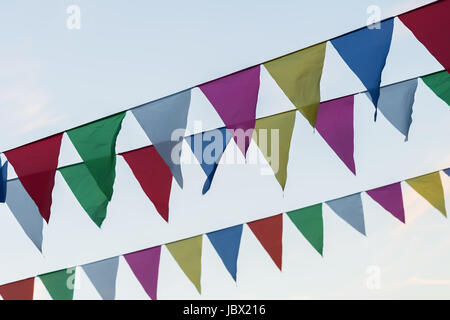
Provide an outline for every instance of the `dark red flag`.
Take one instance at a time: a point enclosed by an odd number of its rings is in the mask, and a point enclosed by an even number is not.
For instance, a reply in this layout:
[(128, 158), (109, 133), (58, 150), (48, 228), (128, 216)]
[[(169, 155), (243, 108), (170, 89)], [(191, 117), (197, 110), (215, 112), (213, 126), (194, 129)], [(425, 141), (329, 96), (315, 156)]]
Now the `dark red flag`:
[(0, 294), (4, 300), (33, 300), (34, 286), (34, 278), (30, 278), (18, 281), (0, 286)]

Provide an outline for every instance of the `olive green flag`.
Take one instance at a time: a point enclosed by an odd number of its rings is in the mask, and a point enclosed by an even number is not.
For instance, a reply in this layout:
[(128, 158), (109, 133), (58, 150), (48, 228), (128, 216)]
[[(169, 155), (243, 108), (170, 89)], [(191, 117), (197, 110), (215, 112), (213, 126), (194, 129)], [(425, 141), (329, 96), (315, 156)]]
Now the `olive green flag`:
[(444, 192), (439, 171), (433, 173), (414, 178), (405, 181), (418, 193), (424, 198), (433, 206), (437, 209), (446, 217), (446, 212), (444, 196)]
[(297, 228), (317, 251), (323, 256), (323, 224), (322, 207), (322, 203), (312, 206), (288, 212), (286, 213)]
[(296, 112), (294, 111), (287, 112), (259, 119), (256, 120), (253, 137), (258, 146), (272, 168), (275, 176), (284, 191), (287, 178), (287, 168), (289, 157), (290, 146), (295, 120)]
[(72, 300), (73, 298), (75, 277), (75, 272), (76, 268), (74, 267), (53, 272), (38, 276), (43, 283), (53, 300)]
[(316, 122), (319, 103), (320, 103), (320, 83), (324, 61), (326, 48), (326, 42), (324, 42), (290, 54), (268, 62), (264, 64), (265, 67), (286, 95), (299, 111), (308, 121), (314, 127)]
[(202, 245), (202, 235), (201, 235), (167, 244), (165, 245), (173, 257), (186, 275), (194, 285), (197, 289), (200, 294), (201, 292), (201, 285), (200, 281), (201, 275), (201, 267)]
[(426, 76), (422, 77), (422, 79), (427, 86), (439, 97), (444, 101), (450, 106), (450, 75), (446, 70)]

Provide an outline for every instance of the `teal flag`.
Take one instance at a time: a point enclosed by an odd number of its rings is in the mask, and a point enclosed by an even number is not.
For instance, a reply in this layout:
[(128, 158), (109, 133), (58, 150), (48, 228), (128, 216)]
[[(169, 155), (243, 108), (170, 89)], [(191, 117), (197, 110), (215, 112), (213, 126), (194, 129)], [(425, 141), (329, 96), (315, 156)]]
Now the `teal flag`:
[(39, 277), (43, 283), (50, 295), (54, 300), (72, 300), (73, 298), (75, 278), (75, 273), (76, 267), (61, 270), (41, 275)]

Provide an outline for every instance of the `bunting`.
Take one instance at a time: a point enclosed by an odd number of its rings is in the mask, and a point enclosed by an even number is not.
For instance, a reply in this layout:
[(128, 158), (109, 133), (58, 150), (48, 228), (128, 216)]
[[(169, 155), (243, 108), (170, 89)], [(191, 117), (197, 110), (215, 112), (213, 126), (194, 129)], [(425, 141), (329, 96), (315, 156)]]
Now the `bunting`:
[(98, 292), (103, 300), (114, 300), (115, 298), (117, 270), (118, 272), (119, 256), (111, 258), (96, 262), (85, 265), (82, 265), (83, 269)]
[(440, 98), (450, 106), (450, 75), (447, 71), (443, 71), (426, 76), (422, 77), (422, 79), (427, 86)]
[(5, 203), (6, 199), (7, 189), (8, 161), (6, 161), (2, 166), (1, 163), (1, 159), (0, 161), (0, 203)]
[(418, 193), (424, 198), (433, 206), (437, 209), (446, 217), (446, 212), (444, 196), (444, 192), (439, 171), (429, 174), (406, 180), (407, 183)]
[(363, 209), (361, 197), (361, 193), (356, 193), (348, 196), (326, 202), (327, 205), (341, 218), (359, 232), (364, 235), (366, 235)]
[(30, 278), (18, 281), (0, 286), (0, 296), (5, 300), (33, 300), (34, 286), (34, 278)]
[(367, 194), (395, 217), (402, 222), (405, 223), (405, 215), (402, 194), (401, 183), (400, 182), (370, 190), (366, 191)]
[(446, 169), (444, 171), (450, 178), (450, 168)]
[(73, 300), (74, 291), (75, 283), (75, 272), (76, 268), (69, 268), (41, 275), (39, 277), (49, 293), (53, 300)]

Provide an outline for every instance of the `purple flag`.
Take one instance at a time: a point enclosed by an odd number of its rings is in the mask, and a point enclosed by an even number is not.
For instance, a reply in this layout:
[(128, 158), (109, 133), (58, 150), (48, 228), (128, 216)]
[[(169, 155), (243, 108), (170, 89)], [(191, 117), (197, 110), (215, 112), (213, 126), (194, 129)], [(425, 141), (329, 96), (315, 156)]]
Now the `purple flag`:
[(161, 246), (157, 246), (152, 248), (124, 255), (125, 260), (126, 260), (136, 277), (152, 300), (157, 300), (157, 287), (159, 267), (160, 260)]
[(242, 152), (245, 156), (249, 146), (255, 124), (256, 110), (258, 95), (260, 84), (260, 66), (256, 66), (198, 86), (216, 110), (219, 115), (233, 135), (235, 141)]
[(384, 209), (390, 212), (391, 214), (405, 224), (405, 216), (403, 203), (401, 186), (400, 182), (378, 188), (366, 191), (368, 195), (381, 205)]
[(319, 105), (316, 127), (317, 130), (327, 143), (350, 170), (356, 175), (356, 171), (353, 154), (354, 154), (354, 126), (353, 122), (354, 114), (354, 96), (347, 96), (345, 97), (325, 102), (324, 102)]

